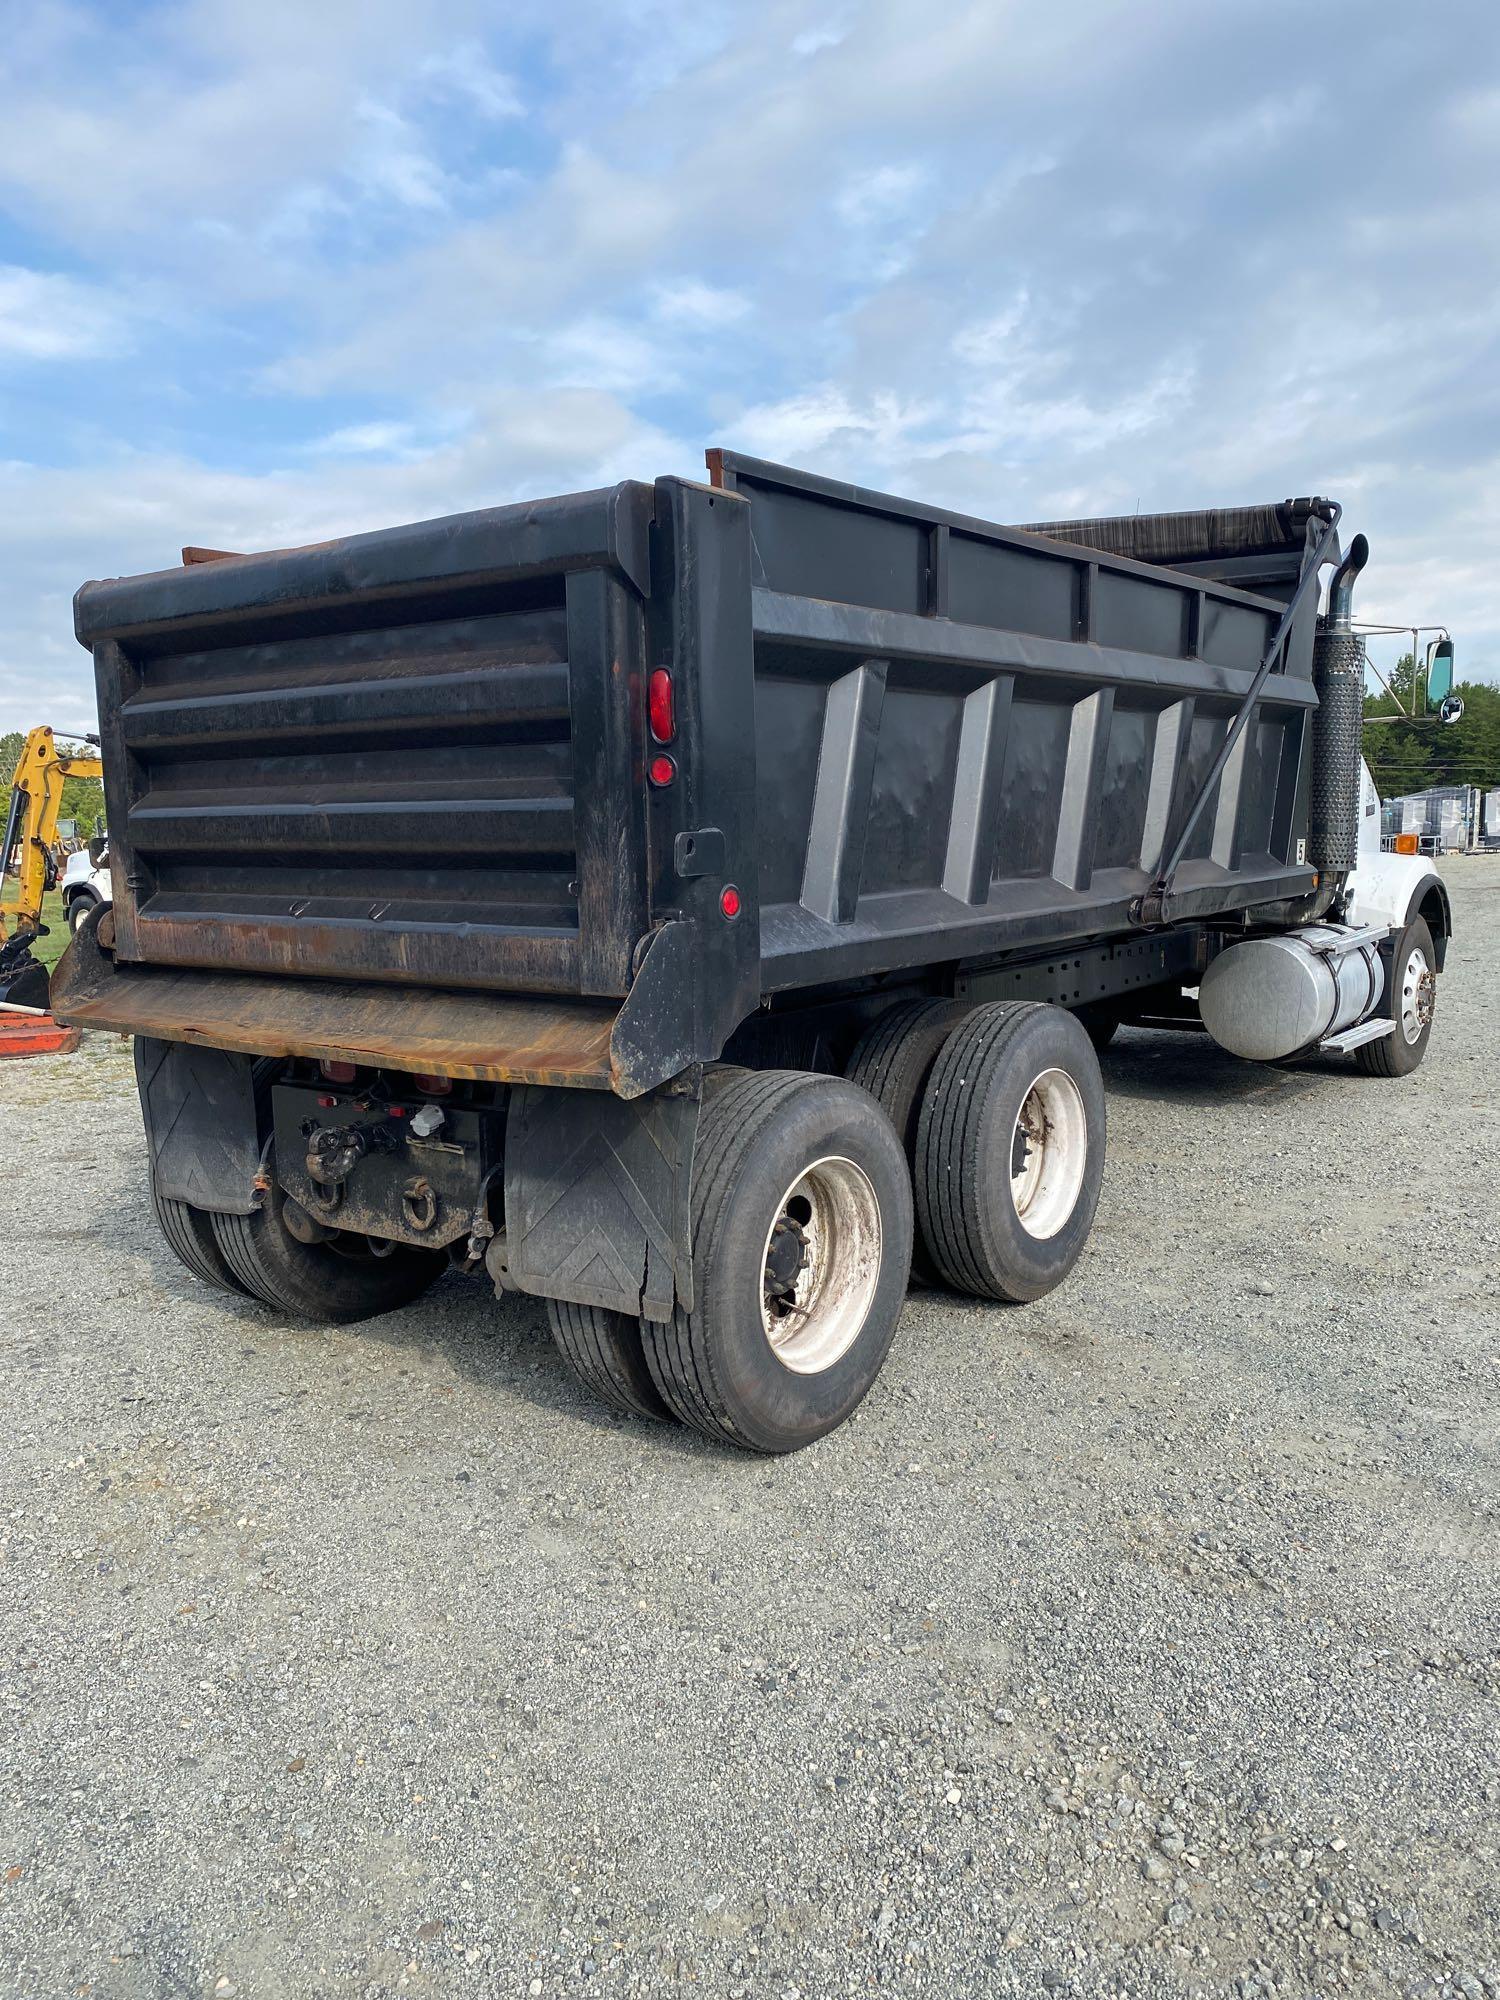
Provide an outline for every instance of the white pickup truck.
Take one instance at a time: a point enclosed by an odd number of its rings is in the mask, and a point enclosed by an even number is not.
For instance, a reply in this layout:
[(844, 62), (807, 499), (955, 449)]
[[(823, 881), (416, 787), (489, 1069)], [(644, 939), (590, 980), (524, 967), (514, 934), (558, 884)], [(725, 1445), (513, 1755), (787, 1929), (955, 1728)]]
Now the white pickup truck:
[(106, 835), (100, 834), (68, 858), (58, 885), (70, 932), (76, 932), (79, 926), (93, 910), (111, 903), (112, 893)]

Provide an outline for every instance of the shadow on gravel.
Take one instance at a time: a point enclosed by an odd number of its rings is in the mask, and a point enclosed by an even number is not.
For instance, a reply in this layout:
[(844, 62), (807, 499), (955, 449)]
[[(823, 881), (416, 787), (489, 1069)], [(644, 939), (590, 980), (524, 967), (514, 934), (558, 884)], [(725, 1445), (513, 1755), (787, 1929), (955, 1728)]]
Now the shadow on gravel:
[(630, 1435), (690, 1457), (743, 1459), (743, 1454), (674, 1423), (657, 1423), (611, 1411), (574, 1380), (553, 1343), (542, 1300), (518, 1294), (495, 1295), (488, 1280), (450, 1272), (412, 1307), (344, 1329), (394, 1352), (418, 1359), (439, 1356), (482, 1390), (512, 1395), (595, 1430)]
[(1106, 1091), (1144, 1100), (1180, 1103), (1226, 1104), (1243, 1102), (1288, 1089), (1304, 1092), (1327, 1082), (1346, 1082), (1348, 1074), (1326, 1058), (1312, 1057), (1275, 1064), (1250, 1063), (1224, 1051), (1204, 1032), (1126, 1028), (1100, 1056)]
[[(364, 1321), (350, 1322), (338, 1329), (342, 1335), (378, 1345), (395, 1364), (430, 1367), (437, 1358), (488, 1394), (498, 1392), (570, 1418), (596, 1430), (629, 1433), (692, 1456), (741, 1458), (741, 1454), (674, 1424), (659, 1424), (611, 1412), (574, 1381), (552, 1341), (542, 1300), (518, 1294), (495, 1295), (490, 1280), (448, 1271), (413, 1305)], [(328, 1330), (318, 1324), (289, 1317), (255, 1300), (207, 1287), (179, 1264), (159, 1234), (148, 1203), (126, 1198), (98, 1214), (98, 1231), (150, 1262), (152, 1278), (164, 1296), (210, 1310), (221, 1317), (224, 1342), (245, 1344), (271, 1337), (294, 1342), (322, 1340)]]

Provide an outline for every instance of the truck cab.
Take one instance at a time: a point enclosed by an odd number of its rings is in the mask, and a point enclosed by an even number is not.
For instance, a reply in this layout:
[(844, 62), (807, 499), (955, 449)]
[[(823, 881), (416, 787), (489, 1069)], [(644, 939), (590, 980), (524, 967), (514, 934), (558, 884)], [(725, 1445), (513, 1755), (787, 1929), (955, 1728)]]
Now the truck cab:
[(101, 833), (68, 857), (58, 884), (69, 929), (75, 933), (80, 925), (93, 911), (108, 907), (113, 897), (108, 857), (107, 836)]

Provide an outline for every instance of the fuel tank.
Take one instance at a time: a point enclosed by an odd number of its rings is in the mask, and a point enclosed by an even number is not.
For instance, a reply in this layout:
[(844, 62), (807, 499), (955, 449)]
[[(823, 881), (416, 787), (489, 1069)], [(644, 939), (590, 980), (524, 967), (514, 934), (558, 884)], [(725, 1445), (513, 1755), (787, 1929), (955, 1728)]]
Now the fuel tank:
[(1276, 1060), (1315, 1046), (1367, 1019), (1380, 1004), (1384, 989), (1384, 970), (1377, 939), (1367, 931), (1322, 923), (1274, 936), (1251, 939), (1232, 945), (1212, 960), (1199, 986), (1199, 1006), (1204, 1025), (1216, 1041), (1229, 1052), (1251, 1060)]

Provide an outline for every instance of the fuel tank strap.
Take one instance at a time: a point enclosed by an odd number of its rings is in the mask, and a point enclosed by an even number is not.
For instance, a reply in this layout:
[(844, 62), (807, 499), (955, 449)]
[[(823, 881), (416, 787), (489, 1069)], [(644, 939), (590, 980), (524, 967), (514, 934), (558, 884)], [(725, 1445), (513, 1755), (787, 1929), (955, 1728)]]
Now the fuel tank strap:
[(609, 1002), (538, 999), (346, 982), (119, 964), (101, 947), (93, 924), (86, 924), (71, 943), (52, 979), (54, 1017), (73, 1027), (120, 1032), (262, 1056), (302, 1055), (487, 1081), (610, 1090), (615, 1084), (611, 1063), (611, 1034), (619, 1009)]

